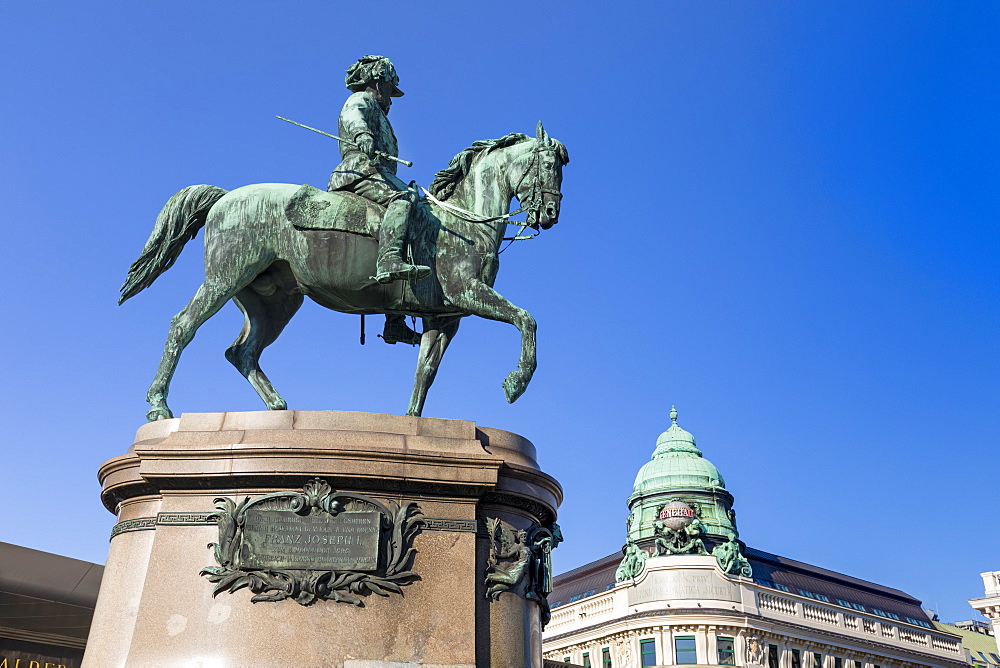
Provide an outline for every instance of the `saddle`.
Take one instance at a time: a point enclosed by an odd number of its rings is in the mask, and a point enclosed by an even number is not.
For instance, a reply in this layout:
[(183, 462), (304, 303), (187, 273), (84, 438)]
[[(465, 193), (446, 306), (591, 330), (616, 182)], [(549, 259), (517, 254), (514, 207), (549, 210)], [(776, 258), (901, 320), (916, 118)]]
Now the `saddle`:
[(377, 237), (384, 213), (384, 208), (356, 194), (345, 191), (326, 192), (307, 184), (300, 187), (291, 197), (285, 207), (285, 215), (295, 228), (302, 230), (337, 230), (367, 236)]

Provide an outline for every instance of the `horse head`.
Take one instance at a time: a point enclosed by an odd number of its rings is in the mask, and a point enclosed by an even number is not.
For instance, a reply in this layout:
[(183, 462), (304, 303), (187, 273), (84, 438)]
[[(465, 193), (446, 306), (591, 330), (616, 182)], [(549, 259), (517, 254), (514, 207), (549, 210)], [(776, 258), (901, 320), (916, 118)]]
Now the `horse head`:
[(517, 183), (514, 193), (520, 203), (528, 208), (527, 223), (534, 228), (548, 229), (558, 222), (560, 210), (561, 198), (562, 167), (569, 162), (568, 152), (562, 143), (549, 137), (540, 120), (536, 129), (536, 138), (525, 143), (530, 145), (530, 153), (526, 152), (524, 172)]

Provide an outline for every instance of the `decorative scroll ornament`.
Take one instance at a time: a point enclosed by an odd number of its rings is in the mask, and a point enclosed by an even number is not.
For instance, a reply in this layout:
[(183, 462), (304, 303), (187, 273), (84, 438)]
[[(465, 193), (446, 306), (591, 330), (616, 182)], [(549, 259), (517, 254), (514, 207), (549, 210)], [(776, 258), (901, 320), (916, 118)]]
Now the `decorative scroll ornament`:
[[(216, 512), (210, 514), (219, 525), (219, 543), (210, 543), (218, 566), (207, 566), (199, 573), (215, 584), (213, 596), (226, 591), (232, 593), (245, 587), (254, 592), (251, 602), (278, 601), (289, 598), (308, 606), (318, 600), (329, 600), (362, 606), (359, 596), (374, 593), (386, 597), (391, 592), (402, 594), (401, 588), (420, 578), (407, 567), (415, 551), (411, 542), (423, 523), (418, 505), (413, 502), (400, 506), (390, 501), (387, 506), (367, 496), (334, 492), (328, 483), (318, 478), (306, 482), (302, 492), (290, 491), (270, 493), (252, 500), (248, 496), (238, 505), (228, 498), (215, 498)], [(339, 550), (349, 552), (352, 545), (359, 548), (347, 557), (327, 556), (305, 556), (297, 543), (348, 546)], [(271, 517), (285, 518), (288, 528), (284, 533), (261, 524)], [(306, 560), (312, 560), (319, 568), (301, 567)], [(348, 566), (341, 568), (323, 568), (336, 565), (337, 559)], [(283, 559), (292, 567), (284, 567), (276, 563)]]
[(740, 545), (736, 540), (735, 534), (729, 533), (727, 541), (719, 544), (712, 550), (712, 555), (716, 557), (720, 569), (725, 573), (739, 575), (746, 577), (752, 577), (752, 567), (742, 553)]
[(656, 554), (658, 556), (670, 554), (708, 554), (701, 537), (705, 534), (704, 527), (692, 508), (682, 501), (673, 501), (662, 508), (653, 524)]
[(639, 547), (635, 542), (630, 539), (622, 550), (624, 557), (616, 572), (616, 582), (622, 582), (628, 580), (634, 580), (643, 571), (648, 554), (645, 550)]
[(543, 629), (551, 617), (547, 596), (553, 590), (551, 552), (563, 539), (559, 526), (553, 522), (551, 529), (536, 525), (526, 530), (513, 530), (504, 525), (498, 518), (486, 518), (487, 530), (491, 540), (491, 550), (486, 574), (487, 597), (496, 601), (503, 592), (511, 591), (524, 581), (524, 598), (536, 601), (541, 609), (541, 622)]

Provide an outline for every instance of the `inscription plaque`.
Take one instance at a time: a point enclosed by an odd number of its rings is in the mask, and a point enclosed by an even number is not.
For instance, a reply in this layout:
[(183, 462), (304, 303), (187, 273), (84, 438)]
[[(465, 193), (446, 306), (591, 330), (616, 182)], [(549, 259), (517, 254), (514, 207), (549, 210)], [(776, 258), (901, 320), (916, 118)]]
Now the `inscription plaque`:
[(735, 584), (721, 577), (715, 571), (686, 569), (687, 570), (653, 571), (641, 582), (628, 590), (628, 605), (634, 605), (654, 601), (678, 599), (696, 599), (741, 602), (740, 588)]
[(322, 599), (361, 605), (360, 595), (371, 593), (383, 596), (402, 592), (401, 588), (420, 578), (408, 567), (415, 550), (412, 546), (413, 537), (424, 523), (416, 503), (384, 503), (359, 494), (334, 492), (326, 482), (318, 478), (307, 482), (302, 491), (273, 492), (252, 500), (248, 497), (238, 504), (228, 498), (215, 499), (216, 511), (209, 515), (219, 526), (219, 542), (210, 544), (218, 565), (205, 567), (200, 573), (216, 584), (212, 596), (248, 587), (255, 595), (251, 602), (276, 601), (291, 598), (305, 606)]
[(373, 571), (377, 569), (379, 552), (381, 512), (344, 512), (335, 516), (320, 512), (304, 516), (289, 511), (252, 508), (247, 511), (244, 526), (243, 567), (259, 569), (307, 569)]

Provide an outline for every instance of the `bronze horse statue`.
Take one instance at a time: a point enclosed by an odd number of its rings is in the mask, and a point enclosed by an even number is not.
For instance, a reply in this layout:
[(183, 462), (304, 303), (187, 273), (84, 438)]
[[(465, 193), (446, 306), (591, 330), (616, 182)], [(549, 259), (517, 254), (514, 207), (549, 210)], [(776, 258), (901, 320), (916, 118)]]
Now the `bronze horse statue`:
[(569, 162), (565, 146), (547, 135), (539, 122), (535, 139), (515, 132), (495, 140), (479, 141), (457, 155), (435, 178), (420, 208), (419, 232), (409, 241), (413, 261), (433, 268), (428, 278), (379, 285), (373, 278), (377, 243), (365, 221), (381, 219), (364, 212), (374, 206), (352, 193), (329, 193), (289, 184), (255, 184), (228, 191), (209, 185), (188, 186), (173, 196), (162, 209), (140, 257), (131, 265), (119, 304), (143, 290), (172, 265), (188, 240), (205, 227), (205, 280), (185, 308), (173, 318), (159, 367), (147, 394), (149, 421), (173, 417), (167, 403), (168, 388), (181, 354), (200, 326), (232, 298), (244, 315), (243, 329), (225, 356), (246, 377), (270, 410), (288, 408), (258, 364), (263, 349), (275, 341), (307, 296), (324, 307), (350, 314), (403, 314), (422, 318), (423, 327), (414, 384), (407, 415), (419, 416), (445, 350), (457, 332), (461, 318), (474, 315), (515, 325), (522, 334), (519, 364), (502, 382), (508, 403), (515, 401), (525, 390), (536, 368), (536, 322), (532, 316), (492, 289), (499, 268), (498, 253), (508, 224), (511, 199), (517, 198), (531, 228), (548, 229), (558, 221), (562, 167)]

